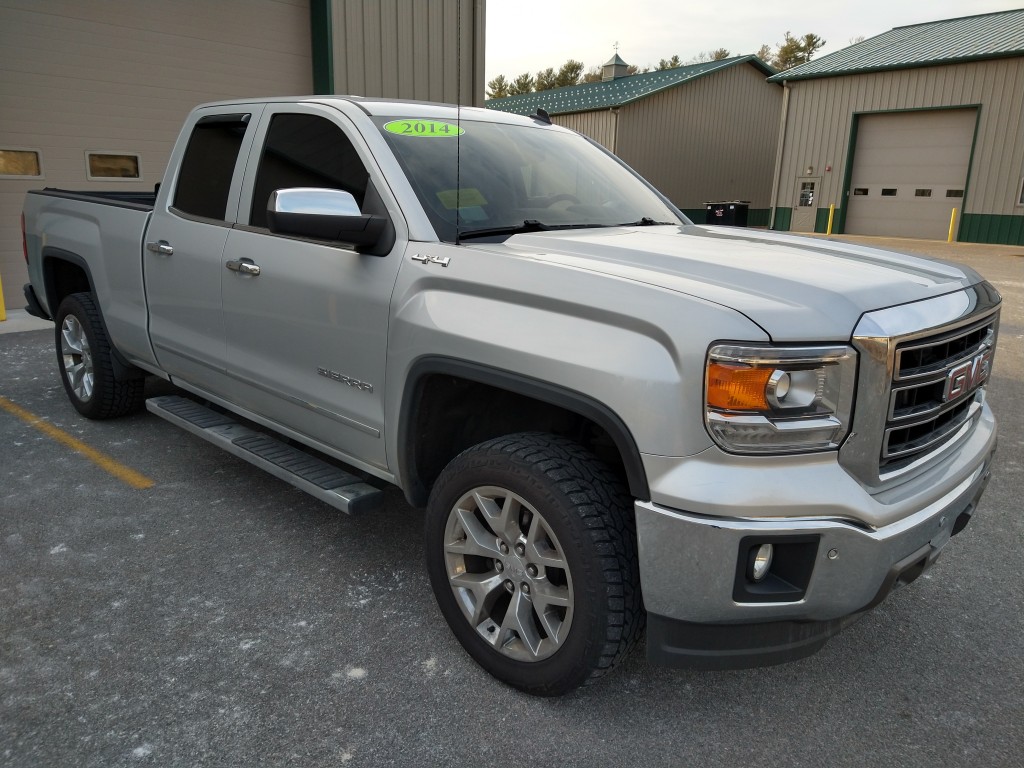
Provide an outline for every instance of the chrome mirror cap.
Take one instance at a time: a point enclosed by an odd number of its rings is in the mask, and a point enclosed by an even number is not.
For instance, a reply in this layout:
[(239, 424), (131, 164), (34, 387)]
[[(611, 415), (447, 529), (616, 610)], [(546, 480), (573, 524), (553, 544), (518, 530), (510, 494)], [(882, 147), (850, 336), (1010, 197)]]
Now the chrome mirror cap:
[(275, 213), (340, 216), (361, 216), (361, 211), (352, 193), (341, 190), (321, 188), (289, 188), (273, 191), (268, 202), (268, 212)]

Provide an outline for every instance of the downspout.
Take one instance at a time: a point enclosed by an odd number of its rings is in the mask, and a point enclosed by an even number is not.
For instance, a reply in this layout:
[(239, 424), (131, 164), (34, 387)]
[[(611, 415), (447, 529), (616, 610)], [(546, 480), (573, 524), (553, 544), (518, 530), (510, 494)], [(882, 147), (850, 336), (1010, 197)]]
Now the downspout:
[(784, 80), (782, 82), (784, 92), (777, 150), (775, 164), (775, 174), (771, 196), (769, 230), (773, 230), (775, 222), (777, 205), (782, 172), (782, 162), (786, 133), (788, 113), (789, 92), (788, 81)]

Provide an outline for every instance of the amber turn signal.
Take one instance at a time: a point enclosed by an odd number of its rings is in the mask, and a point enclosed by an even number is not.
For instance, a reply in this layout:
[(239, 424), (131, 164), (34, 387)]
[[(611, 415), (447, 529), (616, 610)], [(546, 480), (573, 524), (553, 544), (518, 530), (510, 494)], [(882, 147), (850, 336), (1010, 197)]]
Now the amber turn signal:
[(766, 388), (774, 369), (770, 367), (757, 368), (746, 365), (711, 362), (707, 370), (707, 402), (710, 407), (729, 410), (768, 410), (769, 406), (766, 394)]

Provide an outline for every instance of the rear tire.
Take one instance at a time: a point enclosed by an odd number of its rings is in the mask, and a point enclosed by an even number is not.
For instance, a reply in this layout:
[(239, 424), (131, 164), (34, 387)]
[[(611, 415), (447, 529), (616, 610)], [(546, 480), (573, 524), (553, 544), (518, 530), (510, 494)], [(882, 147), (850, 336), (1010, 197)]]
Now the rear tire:
[(79, 413), (90, 419), (105, 419), (118, 417), (139, 410), (144, 402), (144, 378), (140, 377), (119, 381), (114, 376), (111, 345), (97, 305), (92, 293), (82, 292), (67, 296), (60, 304), (55, 321), (56, 352), (62, 381), (69, 400)]
[(571, 440), (544, 433), (521, 433), (484, 442), (457, 456), (443, 471), (431, 492), (426, 523), (427, 565), (435, 597), (456, 638), (487, 672), (513, 687), (536, 695), (559, 696), (606, 673), (631, 650), (642, 634), (645, 618), (641, 600), (632, 501), (622, 484), (595, 457)]

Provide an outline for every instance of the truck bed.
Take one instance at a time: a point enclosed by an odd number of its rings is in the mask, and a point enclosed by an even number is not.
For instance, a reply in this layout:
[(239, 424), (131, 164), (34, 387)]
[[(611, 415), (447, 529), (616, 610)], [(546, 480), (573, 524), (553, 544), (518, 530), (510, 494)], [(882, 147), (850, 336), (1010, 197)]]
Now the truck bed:
[(114, 191), (82, 191), (66, 190), (48, 187), (41, 190), (33, 190), (28, 194), (35, 194), (89, 202), (148, 211), (152, 211), (155, 205), (156, 195), (156, 190), (148, 192)]

